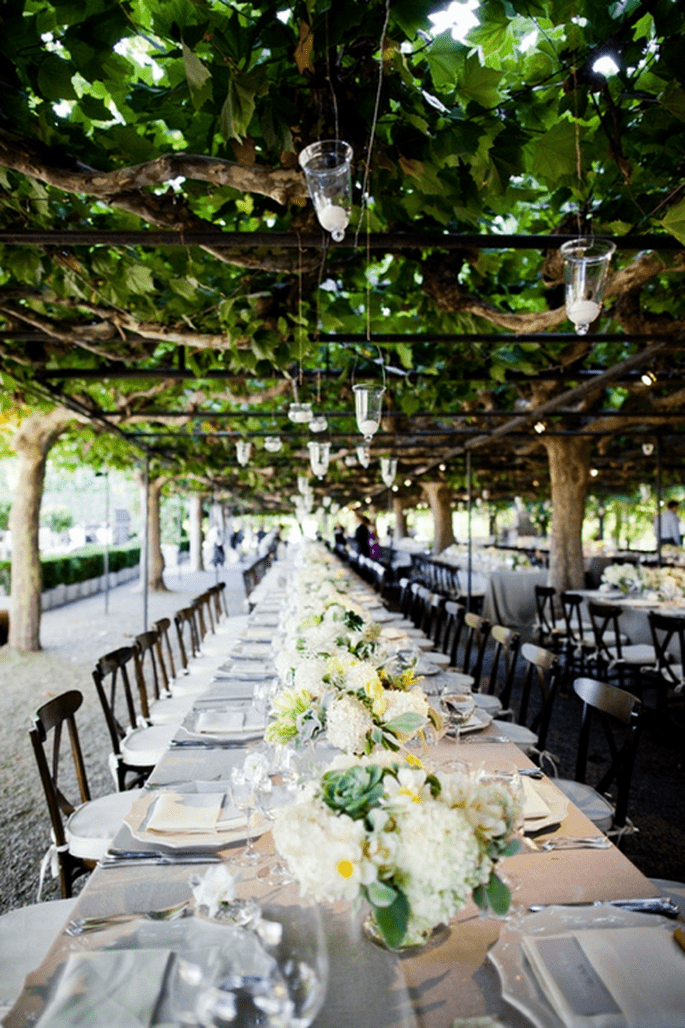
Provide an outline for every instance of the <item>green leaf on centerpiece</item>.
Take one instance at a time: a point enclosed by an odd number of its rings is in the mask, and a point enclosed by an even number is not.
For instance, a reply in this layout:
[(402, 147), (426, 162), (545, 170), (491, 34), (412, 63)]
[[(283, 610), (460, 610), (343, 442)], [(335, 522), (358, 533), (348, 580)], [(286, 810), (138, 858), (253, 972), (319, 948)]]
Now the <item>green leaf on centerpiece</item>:
[(485, 887), (485, 891), (488, 905), (494, 914), (500, 916), (505, 914), (509, 907), (511, 896), (508, 886), (494, 873), (492, 873), (489, 881)]
[(400, 732), (407, 733), (416, 731), (426, 724), (426, 718), (422, 715), (412, 712), (404, 712), (385, 724), (385, 729), (394, 733)]
[(402, 892), (398, 891), (395, 900), (390, 906), (382, 907), (374, 907), (374, 912), (379, 930), (388, 947), (394, 950), (400, 946), (404, 938), (409, 918), (410, 910), (408, 900)]
[(381, 882), (375, 881), (368, 886), (368, 896), (369, 900), (375, 908), (383, 908), (391, 906), (397, 897), (397, 890), (391, 886)]

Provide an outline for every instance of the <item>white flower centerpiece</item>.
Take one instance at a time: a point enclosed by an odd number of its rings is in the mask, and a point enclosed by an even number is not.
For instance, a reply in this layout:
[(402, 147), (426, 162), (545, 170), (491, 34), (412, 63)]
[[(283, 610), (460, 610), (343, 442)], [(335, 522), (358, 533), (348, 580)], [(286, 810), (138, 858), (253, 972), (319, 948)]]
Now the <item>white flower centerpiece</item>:
[(604, 592), (612, 588), (617, 588), (625, 595), (634, 592), (641, 592), (644, 584), (640, 567), (629, 563), (611, 564), (603, 570), (600, 589), (604, 586)]
[(388, 754), (376, 754), (368, 759), (338, 758), (321, 777), (302, 786), (295, 803), (278, 811), (273, 830), (275, 847), (298, 882), (302, 893), (327, 902), (346, 900), (358, 905), (365, 899), (371, 905), (370, 934), (392, 949), (423, 944), (438, 925), (447, 924), (472, 896), (478, 906), (502, 915), (508, 908), (511, 894), (495, 872), (498, 860), (518, 850), (515, 828), (521, 816), (520, 800), (502, 784), (463, 774), (427, 773), (416, 759), (403, 764)]

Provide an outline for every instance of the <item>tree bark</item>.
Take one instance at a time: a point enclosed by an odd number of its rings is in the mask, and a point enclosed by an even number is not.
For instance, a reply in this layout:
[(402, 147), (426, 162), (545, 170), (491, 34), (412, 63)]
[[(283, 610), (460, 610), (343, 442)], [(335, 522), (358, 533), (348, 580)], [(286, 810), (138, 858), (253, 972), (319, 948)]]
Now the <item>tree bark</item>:
[(401, 499), (395, 496), (392, 501), (395, 524), (394, 532), (396, 540), (406, 537), (407, 533), (406, 511)]
[(452, 523), (452, 502), (453, 494), (451, 489), (444, 482), (429, 482), (421, 484), (426, 495), (434, 518), (434, 530), (433, 553), (437, 555), (455, 542)]
[[(147, 488), (148, 523), (147, 528), (147, 561), (146, 560), (144, 541), (141, 547), (141, 588), (147, 562), (147, 587), (149, 591), (167, 591), (163, 576), (164, 568), (164, 559), (161, 548), (160, 504), (161, 498), (161, 491), (167, 480), (165, 477), (148, 478)], [(142, 472), (136, 472), (136, 478), (139, 485), (141, 497), (141, 517), (145, 518), (145, 478)]]
[(592, 442), (588, 437), (551, 436), (542, 440), (547, 451), (549, 465), (552, 509), (552, 519), (550, 535), (550, 563), (549, 584), (555, 587), (558, 593), (571, 589), (584, 588), (584, 566), (582, 542), (582, 531), (589, 474), (589, 462)]
[(21, 652), (35, 652), (40, 650), (41, 594), (42, 590), (39, 543), (39, 519), (47, 457), (50, 449), (69, 422), (74, 420), (74, 414), (62, 408), (57, 408), (47, 414), (35, 413), (23, 422), (13, 440), (13, 446), (19, 458), (19, 475), (11, 509), (9, 523), (12, 541), (11, 606), (10, 627), (8, 641), (9, 646)]
[(202, 516), (203, 498), (201, 494), (193, 493), (189, 498), (189, 571), (195, 572), (204, 570), (202, 554)]

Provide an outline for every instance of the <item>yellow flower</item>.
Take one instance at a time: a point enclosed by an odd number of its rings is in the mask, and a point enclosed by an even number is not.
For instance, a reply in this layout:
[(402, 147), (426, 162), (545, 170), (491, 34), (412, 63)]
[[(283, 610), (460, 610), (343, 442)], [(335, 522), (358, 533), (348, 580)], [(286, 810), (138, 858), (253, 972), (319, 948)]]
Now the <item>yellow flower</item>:
[(420, 758), (415, 755), (411, 753), (407, 753), (405, 758), (407, 763), (411, 766), (419, 769), (423, 769), (423, 764)]
[(336, 869), (341, 876), (346, 879), (351, 878), (354, 873), (354, 867), (351, 861), (347, 859), (342, 859), (337, 862)]

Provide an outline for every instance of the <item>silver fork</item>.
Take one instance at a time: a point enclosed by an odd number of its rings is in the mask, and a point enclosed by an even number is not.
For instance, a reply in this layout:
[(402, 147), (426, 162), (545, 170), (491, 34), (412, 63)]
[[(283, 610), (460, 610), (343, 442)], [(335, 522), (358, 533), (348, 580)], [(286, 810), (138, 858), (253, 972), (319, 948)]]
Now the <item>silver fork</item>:
[(524, 844), (536, 852), (546, 852), (558, 849), (608, 849), (611, 845), (610, 840), (604, 836), (584, 837), (558, 836), (548, 839), (542, 842), (538, 842), (524, 835)]
[(173, 921), (183, 916), (189, 905), (189, 899), (168, 908), (137, 913), (122, 913), (118, 914), (77, 918), (70, 920), (65, 929), (65, 934), (72, 936), (80, 935), (88, 932), (101, 930), (107, 927), (135, 919), (142, 918), (153, 921)]

